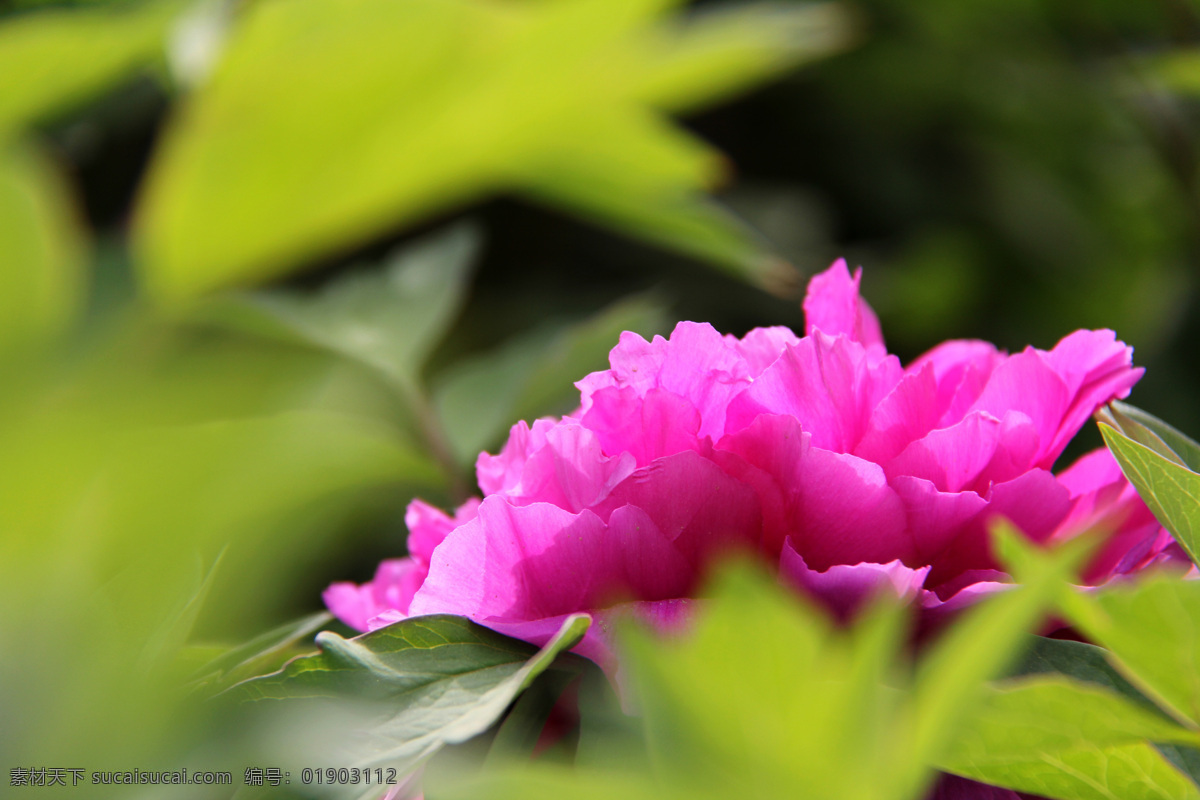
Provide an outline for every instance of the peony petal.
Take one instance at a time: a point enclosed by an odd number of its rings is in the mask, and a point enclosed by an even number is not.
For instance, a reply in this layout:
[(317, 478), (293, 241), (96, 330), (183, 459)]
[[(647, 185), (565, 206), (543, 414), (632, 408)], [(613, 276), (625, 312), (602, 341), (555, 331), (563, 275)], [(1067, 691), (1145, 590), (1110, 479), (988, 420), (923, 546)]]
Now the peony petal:
[(1072, 398), (1068, 409), (1062, 414), (1055, 437), (1048, 443), (1040, 466), (1049, 468), (1071, 439), (1099, 407), (1112, 400), (1125, 398), (1144, 372), (1141, 368), (1132, 368), (1132, 348), (1119, 341), (1111, 330), (1081, 330), (1064, 337), (1051, 352), (1038, 352), (1043, 361), (1062, 378)]
[(528, 620), (591, 610), (612, 602), (615, 597), (632, 594), (639, 599), (655, 600), (686, 595), (695, 577), (685, 559), (643, 511), (628, 506), (613, 511), (607, 525), (590, 510), (576, 515), (545, 502), (516, 507), (500, 496), (484, 500), (477, 519), (455, 531), (435, 553), (426, 581), (412, 602), (411, 613), (458, 613), (474, 619)]
[(889, 477), (912, 476), (929, 480), (942, 492), (958, 492), (973, 485), (980, 474), (992, 459), (1000, 438), (1001, 422), (986, 412), (973, 412), (955, 425), (933, 431), (921, 439), (912, 443), (898, 456), (884, 466)]
[(811, 447), (805, 455), (798, 482), (799, 514), (793, 521), (796, 531), (793, 535), (794, 546), (812, 568), (824, 570), (835, 564), (867, 562), (884, 563), (898, 558), (910, 563), (914, 555), (911, 538), (907, 533), (904, 505), (889, 485), (881, 467), (853, 456)]
[(748, 426), (760, 414), (790, 415), (796, 418), (804, 430), (812, 434), (814, 446), (837, 452), (852, 452), (866, 431), (869, 418), (875, 408), (898, 384), (903, 375), (898, 361), (890, 356), (871, 364), (862, 346), (844, 337), (831, 338), (819, 331), (788, 349), (747, 388), (732, 400), (726, 418), (726, 434)]
[(974, 340), (952, 340), (939, 345), (917, 359), (906, 369), (908, 373), (918, 372), (928, 366), (933, 368), (937, 385), (937, 405), (940, 415), (937, 427), (944, 427), (962, 419), (979, 397), (995, 368), (1007, 358), (990, 343)]
[(727, 335), (726, 340), (745, 360), (749, 378), (756, 378), (779, 357), (787, 347), (796, 345), (800, 340), (789, 328), (781, 326), (751, 329), (742, 339)]
[(929, 567), (911, 570), (896, 559), (886, 564), (862, 563), (851, 565), (835, 565), (822, 572), (811, 570), (789, 541), (785, 543), (780, 559), (780, 576), (787, 584), (808, 594), (825, 605), (842, 621), (848, 621), (870, 600), (880, 593), (885, 591), (901, 599), (911, 599), (919, 594)]
[[(714, 558), (733, 549), (758, 549), (763, 527), (756, 494), (750, 487), (728, 475), (713, 462), (694, 452), (688, 451), (659, 459), (638, 471), (614, 490), (606, 503), (596, 510), (604, 516), (603, 509), (629, 505), (643, 509), (653, 521), (656, 529), (675, 545), (696, 571), (700, 571)], [(610, 527), (616, 522), (610, 517)]]
[(595, 433), (604, 451), (609, 454), (631, 453), (638, 467), (647, 465), (657, 458), (685, 450), (698, 449), (701, 445), (699, 437), (700, 414), (688, 400), (662, 389), (650, 389), (643, 398), (629, 387), (600, 389), (594, 396), (592, 406), (581, 418), (583, 425)]
[(907, 372), (896, 386), (871, 412), (866, 432), (854, 451), (858, 456), (877, 463), (885, 463), (899, 454), (912, 442), (925, 436), (937, 426), (941, 413), (937, 400), (937, 384), (932, 364), (919, 370)]
[(1020, 412), (1027, 417), (1038, 435), (1041, 445), (1034, 463), (1043, 463), (1058, 435), (1059, 427), (1070, 401), (1070, 393), (1063, 379), (1043, 361), (1040, 353), (1032, 348), (1027, 348), (1024, 352), (1008, 358), (993, 371), (981, 395), (971, 409), (984, 411), (1001, 420), (1010, 411)]
[(350, 582), (337, 582), (327, 588), (323, 594), (324, 603), (336, 617), (349, 626), (360, 631), (370, 630), (369, 621), (384, 612), (389, 611), (398, 613), (400, 619), (407, 614), (412, 600), (425, 578), (426, 566), (410, 558), (384, 560), (380, 563), (373, 580), (360, 586)]
[(453, 519), (439, 509), (417, 499), (411, 501), (406, 511), (405, 520), (409, 533), (407, 546), (411, 556), (424, 564), (428, 564), (434, 550), (452, 530), (474, 518), (480, 502), (478, 498), (470, 498), (457, 509)]
[(565, 419), (545, 432), (545, 444), (530, 454), (524, 466), (520, 482), (508, 493), (513, 502), (520, 504), (536, 501), (550, 502), (572, 512), (578, 512), (600, 501), (635, 469), (635, 457), (626, 451), (610, 458), (603, 453), (599, 438), (594, 433), (573, 420)]
[(806, 333), (811, 336), (817, 329), (830, 336), (844, 335), (868, 349), (883, 354), (885, 347), (878, 319), (870, 307), (859, 293), (862, 270), (858, 268), (851, 279), (845, 259), (838, 259), (827, 270), (814, 276), (810, 281), (803, 305), (806, 317)]
[(911, 476), (898, 476), (889, 481), (904, 505), (907, 517), (907, 527), (912, 540), (914, 563), (930, 564), (951, 542), (988, 504), (983, 497), (974, 492), (941, 492), (931, 481)]

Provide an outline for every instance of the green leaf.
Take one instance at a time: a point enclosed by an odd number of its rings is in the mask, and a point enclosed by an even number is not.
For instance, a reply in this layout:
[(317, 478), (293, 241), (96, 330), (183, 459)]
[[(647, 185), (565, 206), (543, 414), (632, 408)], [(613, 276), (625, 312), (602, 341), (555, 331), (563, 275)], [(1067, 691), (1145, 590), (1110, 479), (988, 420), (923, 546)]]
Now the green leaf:
[(1195, 472), (1200, 470), (1200, 444), (1163, 421), (1136, 407), (1114, 400), (1098, 413), (1101, 420), (1128, 436), (1171, 460), (1179, 463)]
[(1102, 422), (1099, 426), (1106, 443), (1119, 463), (1125, 475), (1135, 487), (1141, 497), (1158, 519), (1171, 533), (1188, 554), (1194, 563), (1200, 563), (1200, 475), (1137, 442)]
[(1153, 702), (1135, 688), (1110, 662), (1107, 651), (1097, 646), (1076, 641), (1053, 639), (1032, 635), (1027, 637), (1028, 645), (1020, 649), (1024, 652), (1023, 660), (1012, 673), (1012, 677), (1058, 673), (1085, 682), (1094, 684), (1113, 690), (1127, 698), (1152, 709), (1157, 709)]
[(1151, 743), (1158, 742), (1196, 745), (1200, 740), (1199, 734), (1146, 707), (1100, 687), (1058, 675), (1011, 679), (989, 689), (938, 765), (941, 769), (998, 786), (1064, 800), (1100, 798), (1198, 798), (1200, 793)]
[(1183, 580), (1171, 575), (1156, 575), (1133, 585), (1116, 586), (1096, 593), (1077, 593), (1067, 599), (1066, 609), (1073, 622), (1091, 639), (1108, 650), (1116, 666), (1133, 685), (1163, 708), (1193, 725), (1200, 725), (1200, 617), (1200, 582)]
[(636, 297), (616, 303), (590, 319), (568, 326), (541, 326), (500, 346), (495, 350), (456, 363), (435, 379), (434, 404), (456, 457), (463, 463), (472, 463), (479, 452), (498, 443), (516, 419), (531, 421), (543, 415), (567, 413), (579, 400), (573, 382), (588, 373), (606, 367), (608, 354), (622, 331), (631, 330), (647, 335), (661, 328), (663, 317), (661, 306), (649, 298)]
[(21, 128), (83, 100), (161, 59), (167, 27), (181, 4), (170, 0), (100, 8), (43, 10), (0, 21), (0, 142)]
[(200, 691), (212, 692), (219, 691), (256, 675), (279, 669), (294, 647), (328, 625), (334, 618), (327, 612), (319, 612), (294, 621), (264, 633), (239, 646), (225, 650), (196, 670), (191, 685)]
[(499, 191), (526, 192), (627, 232), (703, 257), (747, 276), (769, 262), (759, 243), (705, 200), (702, 193), (726, 172), (716, 153), (662, 118), (657, 108), (696, 108), (842, 45), (845, 22), (831, 7), (759, 6), (681, 26), (662, 0), (567, 0), (551, 3), (493, 3), (482, 0), (265, 0), (246, 9), (214, 71), (172, 125), (150, 171), (136, 228), (147, 282), (160, 298), (184, 298), (216, 288), (265, 280), (319, 257)]
[(497, 721), (514, 699), (560, 656), (580, 641), (591, 623), (586, 615), (569, 616), (553, 639), (542, 649), (503, 636), (457, 616), (437, 615), (408, 619), (349, 640), (327, 631), (317, 637), (322, 653), (294, 660), (277, 673), (245, 681), (230, 691), (248, 700), (294, 700), (298, 698), (341, 698), (351, 701), (370, 700), (367, 717), (356, 716), (353, 725), (357, 742), (353, 752), (354, 766), (388, 766), (407, 773), (445, 744), (460, 743), (480, 734)]
[(70, 212), (71, 206), (65, 190), (49, 165), (30, 150), (7, 147), (0, 141), (0, 352), (35, 343), (61, 331), (73, 320), (80, 308), (84, 290), (83, 269), (85, 242), (79, 225)]
[(480, 244), (480, 234), (470, 225), (460, 225), (397, 249), (379, 269), (345, 276), (313, 293), (275, 291), (233, 301), (243, 307), (226, 308), (225, 314), (242, 313), (244, 325), (260, 324), (261, 329), (309, 345), (323, 348), (368, 366), (395, 387), (411, 387), (430, 350), (438, 343), (459, 309)]

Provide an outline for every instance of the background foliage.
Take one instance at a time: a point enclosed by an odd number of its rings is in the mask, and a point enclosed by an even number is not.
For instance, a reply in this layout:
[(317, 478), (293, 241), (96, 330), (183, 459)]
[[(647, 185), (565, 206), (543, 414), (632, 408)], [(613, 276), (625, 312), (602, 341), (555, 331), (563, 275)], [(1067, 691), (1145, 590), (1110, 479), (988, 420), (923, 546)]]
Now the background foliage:
[[(324, 619), (285, 629), (266, 645), (228, 653), (229, 646), (318, 608), (317, 593), (332, 579), (365, 578), (376, 561), (403, 550), (402, 507), (415, 492), (446, 505), (471, 493), (474, 454), (499, 444), (512, 421), (570, 409), (573, 380), (600, 366), (620, 330), (665, 331), (675, 319), (707, 319), (724, 331), (803, 322), (797, 302), (805, 278), (841, 254), (869, 269), (865, 289), (897, 353), (909, 358), (944, 338), (983, 337), (1008, 347), (1047, 346), (1075, 327), (1114, 327), (1148, 371), (1133, 400), (1186, 432), (1200, 430), (1198, 337), (1200, 8), (1186, 0), (1087, 3), (1017, 2), (668, 3), (663, 0), (80, 0), (0, 0), (0, 610), (0, 749), (3, 765), (219, 767), (238, 758), (215, 743), (237, 723), (178, 688), (188, 680), (208, 689), (278, 666)], [(1195, 464), (1118, 425), (1149, 473), (1194, 476)], [(1187, 688), (1158, 686), (1152, 677), (1137, 687), (1194, 726)], [(1169, 741), (1165, 730), (1109, 744), (1159, 770), (1144, 740)], [(1005, 765), (962, 766), (965, 752), (939, 763), (1000, 783)], [(1186, 501), (1162, 494), (1189, 521)]]

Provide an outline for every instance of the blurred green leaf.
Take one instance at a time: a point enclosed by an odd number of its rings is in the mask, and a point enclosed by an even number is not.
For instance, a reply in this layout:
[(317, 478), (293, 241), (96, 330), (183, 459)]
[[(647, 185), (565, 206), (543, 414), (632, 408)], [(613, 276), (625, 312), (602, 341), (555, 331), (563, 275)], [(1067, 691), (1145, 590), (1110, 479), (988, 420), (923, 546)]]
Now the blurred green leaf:
[(258, 281), (294, 268), (302, 262), (499, 190), (527, 191), (618, 228), (705, 257), (749, 277), (762, 278), (763, 249), (728, 217), (713, 210), (701, 196), (725, 171), (714, 151), (650, 111), (652, 107), (694, 107), (841, 46), (846, 23), (833, 7), (753, 6), (687, 25), (665, 16), (663, 0), (574, 0), (536, 4), (474, 0), (291, 0), (266, 0), (247, 9), (212, 77), (177, 117), (151, 168), (137, 231), (148, 283), (161, 298), (182, 298), (222, 286)]
[(1114, 664), (1133, 685), (1163, 708), (1193, 726), (1200, 725), (1200, 612), (1200, 582), (1181, 580), (1177, 576), (1159, 574), (1148, 578), (1135, 585), (1121, 585), (1093, 593), (1080, 592), (1067, 597), (1065, 603), (1069, 617), (1089, 638), (1109, 651)]
[(1054, 639), (1032, 635), (1027, 637), (1028, 646), (1020, 648), (1024, 654), (1021, 662), (1011, 676), (1038, 675), (1059, 673), (1083, 682), (1095, 684), (1113, 690), (1129, 699), (1151, 708), (1158, 708), (1131, 684), (1112, 665), (1105, 650), (1094, 645), (1068, 640)]
[(0, 140), (0, 352), (36, 342), (62, 330), (80, 309), (84, 291), (83, 263), (85, 254), (85, 241), (79, 225), (72, 215), (67, 193), (49, 164), (31, 150), (6, 145)]
[(479, 452), (496, 444), (517, 418), (529, 421), (548, 414), (567, 413), (579, 400), (573, 382), (590, 372), (607, 367), (607, 356), (622, 331), (631, 330), (647, 335), (661, 328), (664, 317), (662, 307), (650, 298), (636, 297), (616, 303), (587, 320), (568, 326), (541, 326), (492, 350), (456, 363), (434, 378), (434, 404), (457, 459), (471, 465)]
[(1195, 94), (1200, 93), (1200, 50), (1194, 49), (1179, 49), (1147, 60), (1146, 65), (1168, 88), (1182, 93)]
[(219, 691), (243, 680), (278, 669), (289, 658), (294, 647), (328, 625), (334, 619), (329, 612), (319, 612), (289, 623), (267, 632), (237, 647), (226, 649), (197, 669), (192, 680), (192, 685), (197, 689), (208, 692)]
[(223, 310), (227, 320), (287, 339), (329, 350), (361, 363), (380, 374), (388, 383), (405, 391), (416, 384), (419, 371), (429, 353), (450, 326), (466, 292), (471, 267), (479, 252), (480, 234), (472, 226), (460, 225), (397, 249), (381, 268), (342, 277), (315, 293), (273, 291), (230, 301)]
[(151, 0), (139, 3), (75, 9), (48, 9), (0, 20), (0, 141), (21, 127), (68, 108), (162, 58), (167, 27), (182, 5), (174, 0)]
[(250, 701), (341, 697), (351, 701), (370, 700), (370, 716), (355, 723), (354, 765), (362, 767), (393, 767), (406, 774), (444, 745), (458, 743), (480, 734), (498, 720), (512, 701), (586, 633), (591, 621), (585, 614), (567, 617), (557, 634), (541, 649), (503, 636), (460, 617), (438, 615), (408, 619), (349, 640), (328, 631), (317, 636), (321, 654), (294, 660), (277, 673), (245, 681), (231, 691)]
[(939, 766), (944, 770), (991, 784), (1061, 800), (1107, 800), (1111, 798), (1198, 798), (1200, 791), (1156, 750), (1151, 742), (1200, 744), (1200, 734), (1116, 693), (1060, 675), (1012, 679), (991, 687), (957, 736)]
[(1200, 475), (1184, 466), (1137, 442), (1106, 424), (1100, 423), (1100, 429), (1106, 443), (1119, 463), (1123, 472), (1158, 519), (1184, 549), (1195, 564), (1200, 562)]

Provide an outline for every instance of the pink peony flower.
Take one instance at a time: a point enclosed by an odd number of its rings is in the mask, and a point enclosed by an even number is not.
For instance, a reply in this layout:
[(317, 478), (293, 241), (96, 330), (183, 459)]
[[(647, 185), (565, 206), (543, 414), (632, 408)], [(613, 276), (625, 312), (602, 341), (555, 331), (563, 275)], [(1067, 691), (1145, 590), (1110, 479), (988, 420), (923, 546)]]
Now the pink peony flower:
[(611, 368), (578, 381), (582, 404), (568, 417), (516, 424), (499, 455), (480, 454), (476, 473), (485, 498), (466, 503), (452, 518), (417, 500), (409, 509), (409, 557), (384, 562), (372, 583), (336, 583), (325, 592), (326, 604), (344, 622), (363, 631), (412, 615), (451, 612), (540, 645), (570, 612), (589, 611), (598, 621), (576, 650), (608, 666), (607, 627), (614, 614), (634, 612), (667, 626), (680, 618), (710, 564), (733, 551), (755, 552), (778, 566), (782, 580), (822, 600), (844, 617), (881, 586), (918, 599), (924, 607), (958, 606), (1005, 583), (989, 550), (988, 523), (1003, 515), (1036, 542), (1071, 536), (1092, 524), (1109, 523), (1115, 533), (1086, 576), (1095, 583), (1166, 557), (1172, 543), (1127, 484), (1106, 450), (1093, 452), (1058, 476), (1049, 471), (1068, 442), (1101, 404), (1126, 396), (1143, 371), (1131, 365), (1131, 349), (1107, 330), (1074, 332), (1048, 351), (1029, 348), (1011, 356), (982, 341), (946, 341), (905, 368), (885, 348), (876, 316), (858, 293), (860, 278), (839, 261), (811, 281), (805, 302), (806, 336), (779, 327), (751, 330), (745, 337), (723, 336), (708, 325), (682, 321), (667, 340), (624, 333), (610, 357)]

